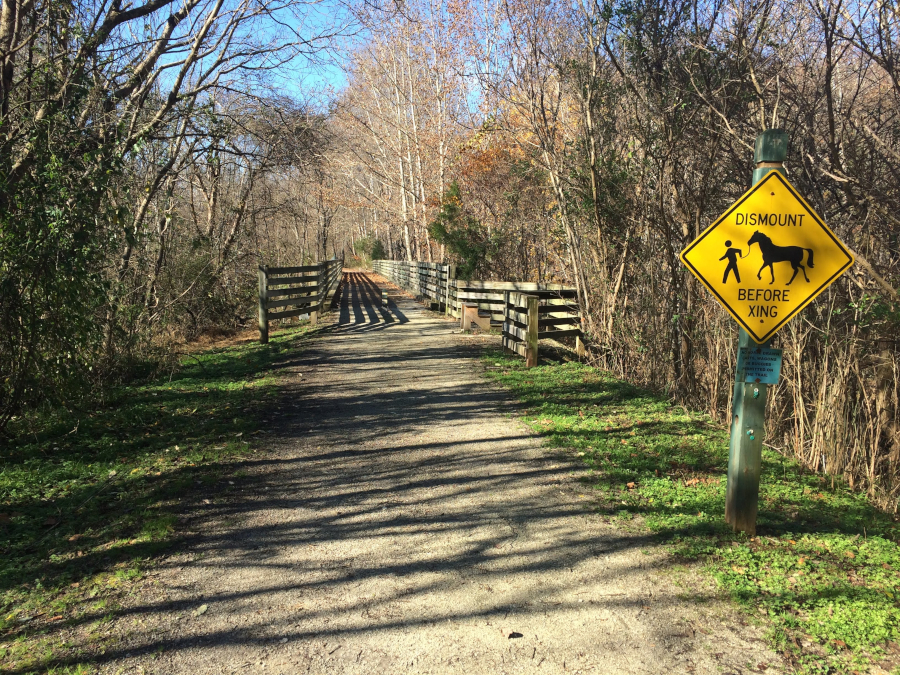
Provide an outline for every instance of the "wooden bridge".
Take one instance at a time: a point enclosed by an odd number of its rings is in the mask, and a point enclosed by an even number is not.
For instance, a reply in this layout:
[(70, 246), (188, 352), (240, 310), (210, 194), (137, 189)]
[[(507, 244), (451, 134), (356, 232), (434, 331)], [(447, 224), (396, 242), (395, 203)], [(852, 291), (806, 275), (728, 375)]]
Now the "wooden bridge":
[(437, 263), (375, 260), (372, 265), (373, 270), (436, 309), (461, 320), (461, 327), (468, 330), (473, 323), (487, 329), (493, 326), (502, 331), (503, 347), (524, 357), (529, 367), (537, 364), (539, 339), (574, 339), (574, 347), (580, 358), (585, 352), (582, 319), (578, 305), (576, 289), (559, 284), (503, 281), (468, 280), (456, 278), (456, 266)]

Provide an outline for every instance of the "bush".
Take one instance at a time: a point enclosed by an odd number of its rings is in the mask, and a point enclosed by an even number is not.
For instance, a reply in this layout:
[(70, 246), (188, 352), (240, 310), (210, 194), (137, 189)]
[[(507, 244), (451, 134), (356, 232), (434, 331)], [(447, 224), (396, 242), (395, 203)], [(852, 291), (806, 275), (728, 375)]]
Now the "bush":
[(373, 260), (386, 258), (386, 253), (385, 248), (380, 240), (372, 236), (367, 236), (355, 242), (353, 248), (356, 255), (367, 265)]
[(429, 232), (434, 240), (447, 246), (450, 255), (458, 261), (458, 274), (460, 278), (471, 279), (475, 273), (489, 258), (489, 253), (497, 248), (480, 221), (464, 212), (459, 185), (455, 180), (445, 193), (442, 199), (441, 209), (436, 219), (429, 226)]
[(105, 195), (119, 172), (119, 161), (111, 154), (99, 149), (88, 133), (69, 126), (71, 110), (64, 110), (35, 126), (31, 161), (26, 171), (15, 170), (14, 155), (6, 154), (0, 159), (0, 292), (0, 431), (23, 404), (48, 398), (57, 403), (68, 403), (94, 383), (102, 352), (109, 282), (103, 273), (105, 258), (111, 249), (114, 235), (109, 229), (124, 215), (110, 205)]

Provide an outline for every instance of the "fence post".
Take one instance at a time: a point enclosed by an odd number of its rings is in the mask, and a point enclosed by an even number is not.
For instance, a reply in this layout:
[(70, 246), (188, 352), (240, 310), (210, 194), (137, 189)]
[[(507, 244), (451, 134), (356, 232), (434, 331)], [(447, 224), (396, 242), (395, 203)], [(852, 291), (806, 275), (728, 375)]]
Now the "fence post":
[(526, 344), (526, 367), (530, 368), (536, 366), (538, 362), (538, 310), (539, 296), (525, 295), (527, 306), (527, 321)]
[(310, 311), (309, 318), (311, 325), (317, 325), (319, 313), (319, 311), (322, 305), (322, 290), (323, 286), (322, 279), (322, 273), (323, 263), (319, 263), (318, 266), (315, 290), (315, 294), (317, 297), (317, 303), (312, 306), (316, 308)]
[(509, 346), (508, 327), (508, 322), (510, 321), (509, 312), (509, 307), (511, 299), (511, 291), (504, 291), (504, 297), (503, 316), (504, 318), (502, 331), (501, 344), (503, 352), (513, 351)]
[(452, 265), (448, 265), (447, 280), (447, 288), (445, 310), (446, 315), (451, 316), (453, 308), (452, 306), (451, 285), (455, 283), (456, 277), (456, 265), (450, 264)]
[(429, 291), (429, 306), (432, 311), (440, 311), (441, 299), (442, 295), (441, 290), (440, 269), (441, 265), (437, 263), (431, 263), (431, 267), (429, 269), (429, 278), (435, 289)]
[(581, 326), (581, 333), (576, 336), (576, 354), (579, 359), (583, 359), (586, 355), (586, 348), (584, 343), (583, 334), (583, 326)]
[(267, 266), (259, 266), (258, 272), (259, 286), (259, 322), (260, 344), (267, 344), (269, 339), (268, 332), (267, 288)]

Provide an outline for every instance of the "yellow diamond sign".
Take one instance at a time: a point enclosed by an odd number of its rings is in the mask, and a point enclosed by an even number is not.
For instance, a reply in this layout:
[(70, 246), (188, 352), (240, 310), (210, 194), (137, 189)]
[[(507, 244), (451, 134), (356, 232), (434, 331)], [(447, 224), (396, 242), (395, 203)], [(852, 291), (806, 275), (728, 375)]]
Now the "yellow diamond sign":
[(681, 260), (758, 343), (766, 342), (788, 321), (853, 264), (854, 257), (786, 179), (778, 171), (771, 171), (745, 194), (681, 253)]

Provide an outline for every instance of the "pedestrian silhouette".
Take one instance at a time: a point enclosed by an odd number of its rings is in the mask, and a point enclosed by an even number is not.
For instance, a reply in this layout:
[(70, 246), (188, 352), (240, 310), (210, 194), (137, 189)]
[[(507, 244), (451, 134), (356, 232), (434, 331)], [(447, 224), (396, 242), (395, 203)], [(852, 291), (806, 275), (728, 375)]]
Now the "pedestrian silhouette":
[(729, 262), (725, 270), (723, 278), (723, 284), (727, 282), (729, 272), (733, 272), (737, 283), (740, 283), (740, 277), (737, 265), (737, 257), (744, 257), (740, 249), (734, 248), (730, 248), (732, 244), (731, 240), (726, 240), (725, 244), (728, 248), (724, 256), (723, 256), (718, 260), (724, 260), (727, 258)]

